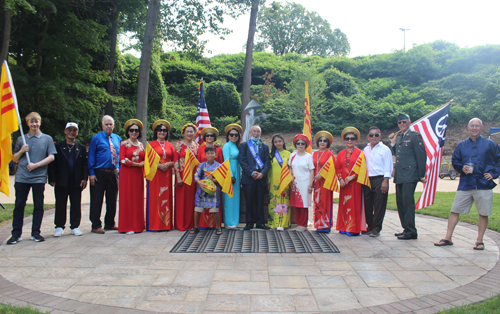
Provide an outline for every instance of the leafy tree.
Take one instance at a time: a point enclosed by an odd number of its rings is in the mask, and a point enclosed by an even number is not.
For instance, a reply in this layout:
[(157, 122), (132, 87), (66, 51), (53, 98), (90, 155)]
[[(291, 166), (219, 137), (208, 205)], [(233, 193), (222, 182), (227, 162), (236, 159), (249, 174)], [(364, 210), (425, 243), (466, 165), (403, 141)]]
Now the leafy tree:
[(288, 53), (293, 52), (303, 55), (338, 56), (347, 56), (351, 50), (346, 35), (338, 29), (332, 31), (329, 23), (319, 16), (318, 12), (313, 12), (307, 11), (302, 5), (287, 2), (283, 5), (274, 1), (270, 7), (265, 7), (259, 12), (257, 28), (260, 34), (261, 41), (256, 44), (260, 51), (269, 47), (277, 55), (282, 56)]
[(236, 90), (235, 86), (232, 84), (219, 81), (214, 81), (206, 85), (205, 94), (205, 100), (209, 109), (209, 114), (216, 117), (229, 116), (238, 116), (240, 112), (241, 105), (241, 101), (239, 95)]

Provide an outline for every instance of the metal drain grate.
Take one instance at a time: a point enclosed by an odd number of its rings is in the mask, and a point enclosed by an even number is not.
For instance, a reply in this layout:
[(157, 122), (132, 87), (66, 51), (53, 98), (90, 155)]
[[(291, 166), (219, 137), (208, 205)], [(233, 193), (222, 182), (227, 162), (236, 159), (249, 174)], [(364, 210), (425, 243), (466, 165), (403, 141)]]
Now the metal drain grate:
[(185, 233), (172, 249), (170, 253), (340, 253), (338, 249), (325, 233), (288, 231), (262, 230), (253, 230), (249, 231), (237, 230), (224, 230), (222, 235), (216, 235), (214, 230), (200, 230), (199, 234), (190, 234), (188, 230)]

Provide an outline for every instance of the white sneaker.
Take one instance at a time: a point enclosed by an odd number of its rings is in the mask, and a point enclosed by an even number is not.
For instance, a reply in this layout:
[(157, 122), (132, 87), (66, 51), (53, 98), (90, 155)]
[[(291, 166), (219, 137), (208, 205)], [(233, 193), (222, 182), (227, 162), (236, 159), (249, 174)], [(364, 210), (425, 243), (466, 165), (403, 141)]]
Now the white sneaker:
[(277, 231), (284, 231), (284, 227), (277, 227), (277, 229), (276, 227)]
[(133, 234), (136, 232), (132, 231), (128, 231), (130, 232), (126, 232), (126, 234)]
[(63, 233), (64, 229), (60, 227), (57, 227), (56, 229), (55, 227), (55, 231), (53, 236), (56, 237), (60, 237)]
[(73, 235), (78, 236), (80, 236), (84, 233), (78, 228), (74, 228), (73, 230), (72, 228), (70, 233)]

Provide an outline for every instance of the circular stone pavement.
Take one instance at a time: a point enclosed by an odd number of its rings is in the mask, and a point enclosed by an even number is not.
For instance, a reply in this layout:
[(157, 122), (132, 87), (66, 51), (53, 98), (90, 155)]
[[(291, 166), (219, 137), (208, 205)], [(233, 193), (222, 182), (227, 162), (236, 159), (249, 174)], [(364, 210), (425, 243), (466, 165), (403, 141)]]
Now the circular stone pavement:
[[(346, 311), (350, 313), (433, 313), (443, 309), (480, 301), (500, 293), (499, 233), (487, 230), (484, 251), (472, 250), (478, 227), (459, 223), (454, 236), (454, 247), (436, 247), (432, 244), (444, 236), (447, 220), (417, 214), (418, 240), (399, 241), (392, 235), (400, 230), (397, 212), (388, 211), (380, 237), (349, 237), (333, 232), (330, 237), (340, 250), (341, 254), (202, 254), (168, 253), (183, 233), (176, 231), (128, 235), (111, 232), (101, 235), (90, 233), (90, 224), (86, 220), (80, 227), (85, 234), (80, 237), (69, 235), (69, 230), (60, 238), (53, 237), (53, 210), (46, 212), (42, 232), (46, 238), (46, 242), (36, 243), (28, 240), (31, 226), (31, 218), (25, 218), (24, 240), (15, 245), (5, 245), (11, 230), (10, 225), (0, 228), (0, 282), (0, 303), (30, 304), (53, 313), (146, 313), (154, 312), (181, 313), (218, 313), (225, 312), (258, 313), (268, 312), (315, 313)], [(82, 207), (84, 218), (88, 213), (88, 204)]]

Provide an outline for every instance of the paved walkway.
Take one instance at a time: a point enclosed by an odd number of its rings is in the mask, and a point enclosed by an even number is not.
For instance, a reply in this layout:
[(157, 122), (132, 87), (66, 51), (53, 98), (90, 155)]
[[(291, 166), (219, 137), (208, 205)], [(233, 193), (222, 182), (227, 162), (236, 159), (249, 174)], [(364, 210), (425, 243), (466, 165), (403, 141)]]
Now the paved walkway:
[(486, 251), (473, 251), (472, 247), (476, 236), (476, 227), (464, 224), (457, 226), (454, 247), (436, 248), (432, 243), (444, 235), (446, 220), (418, 215), (419, 239), (415, 241), (399, 241), (392, 234), (400, 229), (396, 211), (388, 211), (381, 237), (375, 238), (364, 236), (351, 238), (334, 232), (330, 236), (342, 253), (336, 254), (195, 254), (168, 253), (183, 233), (176, 231), (127, 235), (111, 232), (101, 235), (89, 233), (88, 204), (83, 207), (82, 237), (69, 236), (69, 230), (60, 238), (53, 238), (53, 210), (47, 212), (42, 227), (46, 242), (36, 243), (28, 240), (32, 220), (26, 217), (23, 242), (10, 246), (5, 245), (11, 226), (0, 227), (0, 291), (0, 303), (24, 304), (29, 303), (43, 310), (49, 310), (53, 313), (149, 313), (153, 312), (194, 313), (217, 313), (226, 312), (249, 313), (284, 312), (297, 313), (329, 313), (333, 312), (360, 313), (433, 313), (442, 309), (480, 301), (500, 293), (499, 233), (487, 230)]

